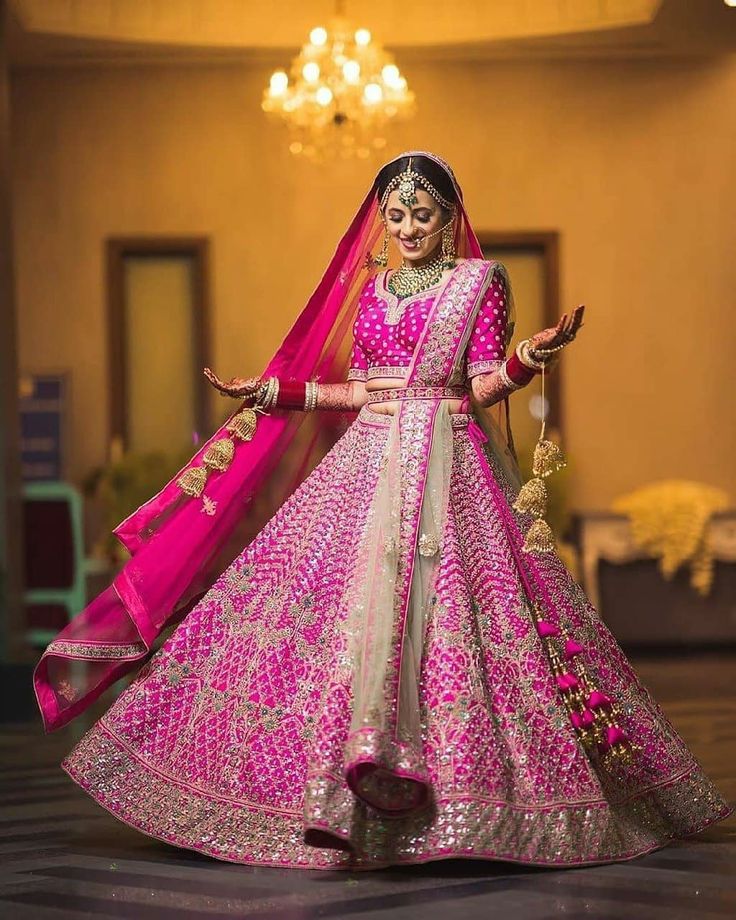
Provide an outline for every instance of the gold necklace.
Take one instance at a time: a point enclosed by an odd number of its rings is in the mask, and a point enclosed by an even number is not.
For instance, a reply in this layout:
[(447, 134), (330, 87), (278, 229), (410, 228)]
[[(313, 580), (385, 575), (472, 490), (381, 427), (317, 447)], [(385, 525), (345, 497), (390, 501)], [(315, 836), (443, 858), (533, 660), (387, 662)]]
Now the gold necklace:
[(396, 296), (401, 298), (417, 294), (432, 287), (440, 281), (444, 270), (444, 257), (440, 254), (424, 265), (415, 267), (403, 260), (400, 267), (391, 274), (386, 283), (389, 290)]

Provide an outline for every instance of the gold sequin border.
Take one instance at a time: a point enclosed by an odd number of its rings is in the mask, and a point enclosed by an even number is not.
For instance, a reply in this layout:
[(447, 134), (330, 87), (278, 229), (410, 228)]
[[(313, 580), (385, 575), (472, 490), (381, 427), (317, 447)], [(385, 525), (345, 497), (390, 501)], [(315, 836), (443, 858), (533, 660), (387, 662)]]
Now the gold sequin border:
[(63, 657), (94, 660), (99, 659), (121, 659), (136, 658), (147, 653), (147, 646), (142, 642), (127, 644), (110, 644), (77, 642), (61, 640), (51, 642), (46, 651), (44, 657), (51, 655), (58, 655)]
[(675, 838), (690, 836), (733, 812), (698, 768), (673, 777), (617, 804), (604, 801), (531, 807), (491, 801), (470, 795), (440, 798), (428, 809), (403, 819), (385, 818), (360, 804), (347, 814), (348, 801), (337, 778), (310, 778), (311, 798), (343, 803), (342, 814), (310, 814), (312, 825), (348, 834), (361, 851), (351, 854), (304, 844), (304, 815), (288, 810), (260, 808), (199, 790), (147, 766), (99, 722), (76, 746), (62, 765), (70, 777), (119, 820), (154, 838), (222, 860), (244, 864), (317, 869), (370, 869), (388, 865), (421, 863), (444, 858), (494, 859), (540, 866), (580, 866), (632, 859), (665, 845)]

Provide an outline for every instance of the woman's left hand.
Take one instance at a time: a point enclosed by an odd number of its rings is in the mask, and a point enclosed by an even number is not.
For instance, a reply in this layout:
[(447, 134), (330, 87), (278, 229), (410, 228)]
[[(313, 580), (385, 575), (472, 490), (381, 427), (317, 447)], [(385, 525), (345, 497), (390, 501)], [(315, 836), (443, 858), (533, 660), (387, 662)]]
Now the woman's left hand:
[(246, 398), (252, 395), (261, 383), (261, 377), (255, 377), (243, 378), (233, 377), (230, 381), (226, 382), (220, 379), (210, 368), (206, 367), (204, 370), (204, 374), (212, 385), (224, 396), (230, 396), (236, 398)]
[(561, 350), (575, 339), (578, 331), (582, 326), (585, 306), (580, 304), (570, 313), (564, 313), (557, 325), (543, 330), (530, 337), (529, 346), (533, 358), (536, 350), (559, 349), (554, 357), (558, 356)]

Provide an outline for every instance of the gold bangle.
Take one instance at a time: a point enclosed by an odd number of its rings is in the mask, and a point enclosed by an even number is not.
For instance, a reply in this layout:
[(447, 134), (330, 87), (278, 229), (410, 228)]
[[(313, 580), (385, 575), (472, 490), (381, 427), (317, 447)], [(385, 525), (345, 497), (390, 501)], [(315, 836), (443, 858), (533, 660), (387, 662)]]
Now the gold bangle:
[(529, 352), (530, 344), (530, 339), (525, 339), (518, 344), (516, 350), (516, 354), (519, 360), (528, 368), (535, 371), (544, 371), (545, 367), (545, 362), (536, 360)]
[(304, 411), (307, 412), (314, 411), (317, 405), (318, 391), (318, 385), (316, 381), (307, 381), (305, 387), (305, 394)]
[(523, 385), (515, 382), (509, 375), (506, 368), (507, 361), (504, 361), (500, 366), (497, 371), (504, 385), (511, 390), (516, 390), (521, 389)]
[(264, 388), (259, 390), (255, 403), (263, 410), (270, 408), (275, 401), (275, 392), (277, 392), (278, 382), (278, 378), (270, 376), (267, 380)]

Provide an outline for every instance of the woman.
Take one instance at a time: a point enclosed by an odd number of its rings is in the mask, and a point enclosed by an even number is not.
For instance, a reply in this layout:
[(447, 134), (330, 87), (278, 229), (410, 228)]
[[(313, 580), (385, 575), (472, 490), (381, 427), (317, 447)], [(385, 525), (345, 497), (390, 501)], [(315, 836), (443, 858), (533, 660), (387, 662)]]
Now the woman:
[[(576, 336), (583, 318), (582, 306), (505, 356), (513, 325), (513, 302), (504, 266), (483, 260), (451, 168), (432, 154), (412, 152), (383, 166), (312, 297), (261, 377), (224, 381), (205, 371), (219, 391), (247, 401), (170, 483), (115, 530), (133, 556), (114, 582), (51, 644), (36, 669), (36, 690), (47, 729), (65, 724), (144, 656), (167, 623), (184, 620), (63, 762), (70, 776), (114, 815), (149, 835), (226, 860), (251, 864), (320, 868), (369, 868), (450, 857), (494, 858), (541, 865), (571, 866), (628, 859), (700, 830), (730, 812), (555, 554), (525, 552), (524, 536), (534, 517), (513, 507), (521, 484), (503, 417), (509, 393), (525, 385)], [(313, 409), (358, 414), (338, 438), (327, 422), (341, 416)], [(256, 534), (243, 550), (242, 523)], [(402, 264), (387, 270), (392, 245)], [(326, 436), (328, 452), (313, 465)]]

